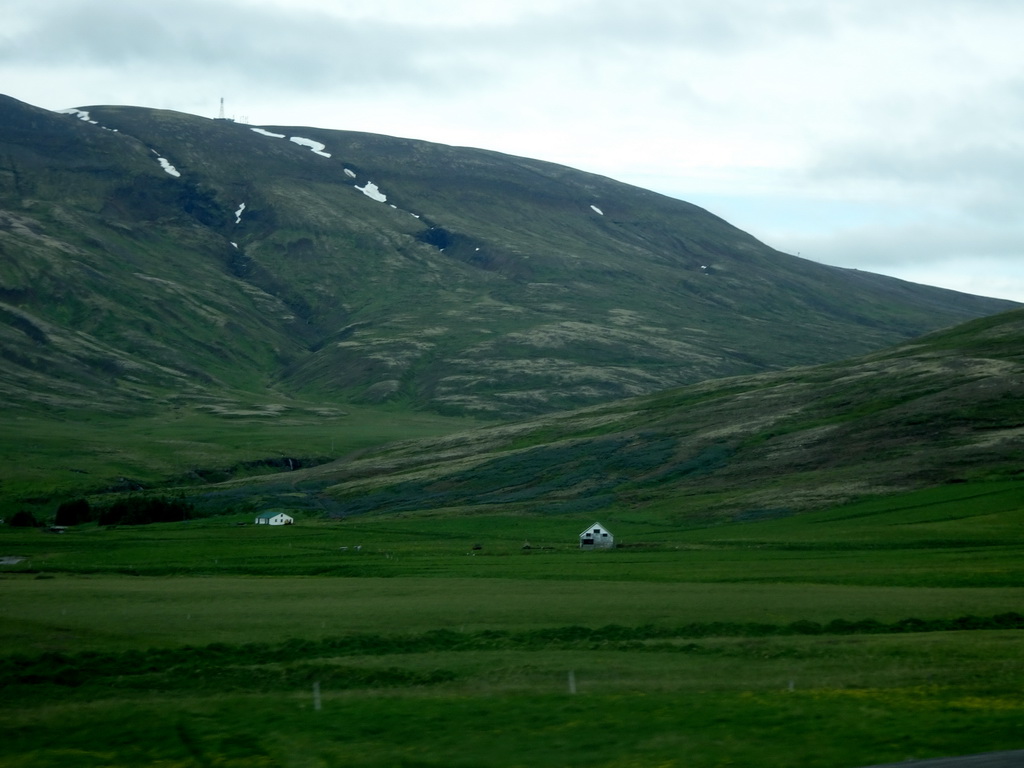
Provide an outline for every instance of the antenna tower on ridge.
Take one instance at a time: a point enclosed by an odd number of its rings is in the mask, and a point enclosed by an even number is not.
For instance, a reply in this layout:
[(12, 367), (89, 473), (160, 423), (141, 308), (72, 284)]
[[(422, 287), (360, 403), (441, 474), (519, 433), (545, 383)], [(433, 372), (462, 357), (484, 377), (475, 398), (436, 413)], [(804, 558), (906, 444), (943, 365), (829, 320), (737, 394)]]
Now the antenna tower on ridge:
[(224, 98), (220, 96), (220, 103), (219, 116), (215, 119), (223, 121), (234, 122), (234, 118), (228, 118), (225, 116), (224, 103)]

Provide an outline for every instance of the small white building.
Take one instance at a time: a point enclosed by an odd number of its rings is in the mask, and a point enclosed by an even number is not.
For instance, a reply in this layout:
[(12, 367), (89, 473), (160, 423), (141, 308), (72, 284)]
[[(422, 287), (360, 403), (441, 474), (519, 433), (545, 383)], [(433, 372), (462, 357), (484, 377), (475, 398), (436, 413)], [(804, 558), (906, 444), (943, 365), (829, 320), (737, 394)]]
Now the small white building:
[(579, 534), (579, 545), (581, 549), (589, 549), (610, 548), (614, 548), (614, 537), (611, 532), (599, 523), (597, 521)]
[(255, 520), (255, 524), (272, 525), (290, 525), (294, 523), (294, 519), (288, 515), (281, 512), (274, 512), (265, 512), (257, 516)]

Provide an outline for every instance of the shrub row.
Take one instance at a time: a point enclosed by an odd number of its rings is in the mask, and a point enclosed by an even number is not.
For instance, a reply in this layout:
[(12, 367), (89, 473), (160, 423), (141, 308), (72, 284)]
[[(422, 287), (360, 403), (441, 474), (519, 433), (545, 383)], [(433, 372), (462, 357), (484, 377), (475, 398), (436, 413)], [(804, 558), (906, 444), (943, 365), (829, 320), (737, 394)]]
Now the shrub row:
[[(310, 659), (362, 655), (386, 655), (440, 651), (509, 649), (582, 648), (634, 649), (643, 641), (688, 638), (917, 633), (946, 631), (1024, 629), (1024, 616), (1018, 613), (1005, 613), (989, 617), (965, 616), (953, 619), (904, 619), (889, 624), (869, 619), (858, 621), (836, 620), (824, 624), (811, 621), (798, 621), (784, 625), (722, 622), (698, 623), (672, 627), (607, 625), (599, 628), (568, 626), (517, 632), (490, 630), (466, 633), (449, 630), (434, 630), (416, 635), (355, 634), (318, 640), (291, 639), (280, 643), (216, 644), (115, 653), (85, 652), (70, 654), (50, 652), (34, 656), (18, 655), (0, 659), (0, 688), (13, 684), (50, 684), (76, 686), (92, 679), (170, 673), (197, 678), (221, 675), (236, 682), (260, 665), (282, 664), (288, 672), (273, 672), (276, 676), (298, 674), (297, 662)], [(407, 676), (402, 684), (425, 684), (442, 681), (446, 673), (438, 672), (439, 678)], [(342, 671), (339, 675), (352, 677), (355, 673)]]

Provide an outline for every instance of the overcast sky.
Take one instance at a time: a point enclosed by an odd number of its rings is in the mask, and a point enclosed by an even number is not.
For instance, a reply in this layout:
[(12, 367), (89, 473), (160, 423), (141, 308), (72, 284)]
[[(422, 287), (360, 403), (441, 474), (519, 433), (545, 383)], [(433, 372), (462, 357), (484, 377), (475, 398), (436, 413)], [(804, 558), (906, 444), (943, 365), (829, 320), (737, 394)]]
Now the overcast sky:
[(0, 4), (0, 92), (47, 109), (121, 103), (216, 116), (223, 96), (228, 115), (251, 122), (357, 130), (489, 149), (562, 163), (697, 203), (780, 250), (819, 261), (1024, 303), (1024, 0), (627, 0), (270, 0), (3, 0)]

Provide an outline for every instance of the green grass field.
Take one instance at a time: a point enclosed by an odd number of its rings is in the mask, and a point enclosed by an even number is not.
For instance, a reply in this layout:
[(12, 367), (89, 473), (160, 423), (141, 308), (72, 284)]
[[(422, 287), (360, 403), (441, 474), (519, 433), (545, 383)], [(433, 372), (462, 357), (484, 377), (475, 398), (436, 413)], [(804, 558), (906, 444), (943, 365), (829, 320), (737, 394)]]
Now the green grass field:
[(116, 418), (80, 411), (63, 420), (48, 414), (38, 415), (28, 412), (4, 412), (0, 436), (0, 459), (6, 471), (0, 481), (0, 510), (35, 509), (26, 499), (38, 499), (41, 517), (51, 513), (54, 500), (109, 491), (123, 484), (189, 486), (203, 483), (198, 473), (231, 470), (241, 463), (284, 457), (323, 459), (334, 458), (383, 442), (432, 436), (475, 425), (474, 421), (399, 410), (346, 406), (342, 409), (283, 397), (260, 399), (242, 392), (237, 399), (212, 398), (207, 406), (168, 404), (149, 413)]
[(286, 527), (254, 526), (242, 515), (151, 526), (100, 528), (91, 523), (58, 535), (32, 529), (0, 529), (0, 766), (72, 766), (760, 766), (841, 767), (1024, 747), (1024, 575), (1023, 488), (1013, 483), (954, 486), (814, 513), (706, 527), (671, 527), (661, 510), (623, 510), (600, 517), (623, 545), (607, 552), (580, 552), (574, 540), (591, 518), (441, 512), (325, 521), (311, 514)]

